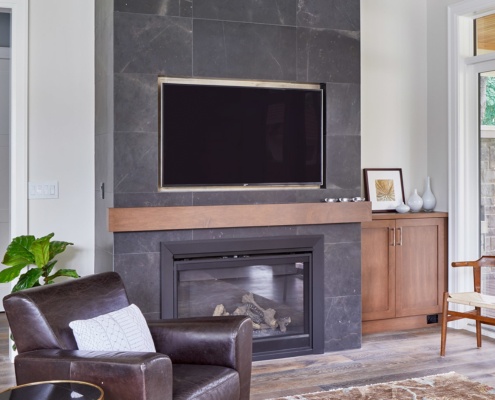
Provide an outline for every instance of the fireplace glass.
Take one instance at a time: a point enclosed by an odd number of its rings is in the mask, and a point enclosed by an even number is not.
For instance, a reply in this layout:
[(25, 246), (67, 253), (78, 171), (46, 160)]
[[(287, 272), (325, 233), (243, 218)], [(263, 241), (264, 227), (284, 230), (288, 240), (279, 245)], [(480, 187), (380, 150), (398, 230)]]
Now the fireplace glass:
[(174, 261), (175, 287), (175, 313), (177, 318), (217, 315), (248, 315), (253, 321), (253, 353), (279, 352), (294, 348), (311, 348), (310, 328), (311, 324), (311, 289), (310, 285), (311, 269), (311, 253), (249, 256), (234, 256), (178, 260)]

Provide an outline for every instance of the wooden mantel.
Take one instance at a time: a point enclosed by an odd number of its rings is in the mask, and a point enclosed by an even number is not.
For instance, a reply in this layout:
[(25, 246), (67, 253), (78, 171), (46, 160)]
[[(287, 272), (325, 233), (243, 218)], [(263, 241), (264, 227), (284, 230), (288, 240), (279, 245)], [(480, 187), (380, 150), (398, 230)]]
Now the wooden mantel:
[(372, 221), (371, 202), (349, 202), (347, 203), (305, 203), (283, 204), (232, 205), (210, 206), (185, 206), (163, 207), (117, 208), (109, 208), (108, 213), (108, 226), (110, 232), (124, 232), (170, 230), (226, 228), (276, 226), (352, 223)]

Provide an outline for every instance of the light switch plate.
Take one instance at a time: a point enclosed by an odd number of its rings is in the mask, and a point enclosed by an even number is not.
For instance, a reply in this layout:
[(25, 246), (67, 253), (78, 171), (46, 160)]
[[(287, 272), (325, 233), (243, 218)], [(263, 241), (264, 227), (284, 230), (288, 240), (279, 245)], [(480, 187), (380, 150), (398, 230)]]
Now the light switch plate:
[(28, 182), (28, 199), (55, 199), (59, 198), (59, 192), (58, 181), (48, 181), (44, 182)]

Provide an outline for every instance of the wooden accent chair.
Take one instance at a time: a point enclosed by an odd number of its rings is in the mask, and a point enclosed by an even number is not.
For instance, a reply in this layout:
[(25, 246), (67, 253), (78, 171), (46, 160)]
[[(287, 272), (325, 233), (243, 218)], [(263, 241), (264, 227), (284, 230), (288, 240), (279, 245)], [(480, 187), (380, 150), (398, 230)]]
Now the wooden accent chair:
[[(441, 335), (441, 346), (440, 355), (445, 356), (447, 328), (447, 322), (466, 318), (471, 319), (476, 321), (476, 327), (477, 347), (481, 348), (481, 324), (495, 325), (495, 318), (481, 315), (481, 309), (490, 309), (495, 310), (495, 296), (486, 295), (481, 293), (481, 267), (495, 267), (495, 256), (483, 256), (475, 261), (469, 261), (453, 262), (451, 267), (472, 267), (474, 279), (474, 292), (454, 293), (445, 292), (443, 299), (443, 313)], [(475, 307), (472, 310), (463, 312), (448, 310), (449, 303), (466, 305)]]

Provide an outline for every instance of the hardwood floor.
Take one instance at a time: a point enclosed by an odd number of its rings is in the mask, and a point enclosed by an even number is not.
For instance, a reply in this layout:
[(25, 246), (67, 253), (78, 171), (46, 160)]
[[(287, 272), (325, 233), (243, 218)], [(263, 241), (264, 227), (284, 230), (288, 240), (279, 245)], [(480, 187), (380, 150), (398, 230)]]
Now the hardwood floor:
[(477, 350), (475, 335), (469, 332), (448, 329), (446, 357), (439, 357), (440, 343), (440, 327), (432, 327), (416, 330), (364, 335), (360, 349), (318, 355), (276, 360), (253, 362), (251, 400), (258, 400), (336, 388), (363, 385), (455, 371), (472, 379), (495, 387), (495, 340), (483, 336), (483, 347)]
[(8, 387), (15, 386), (15, 382), (14, 369), (13, 365), (10, 361), (9, 356), (9, 331), (5, 313), (0, 313), (0, 392), (8, 388)]
[[(448, 330), (446, 357), (439, 357), (440, 335), (439, 326), (417, 330), (365, 335), (360, 349), (303, 357), (253, 362), (251, 400), (258, 400), (322, 390), (390, 381), (454, 371), (469, 377), (474, 380), (488, 384), (495, 387), (495, 340), (484, 337), (482, 349), (476, 349), (475, 335), (466, 331)], [(8, 328), (4, 314), (0, 312), (0, 391), (15, 385), (14, 368), (8, 357)]]

